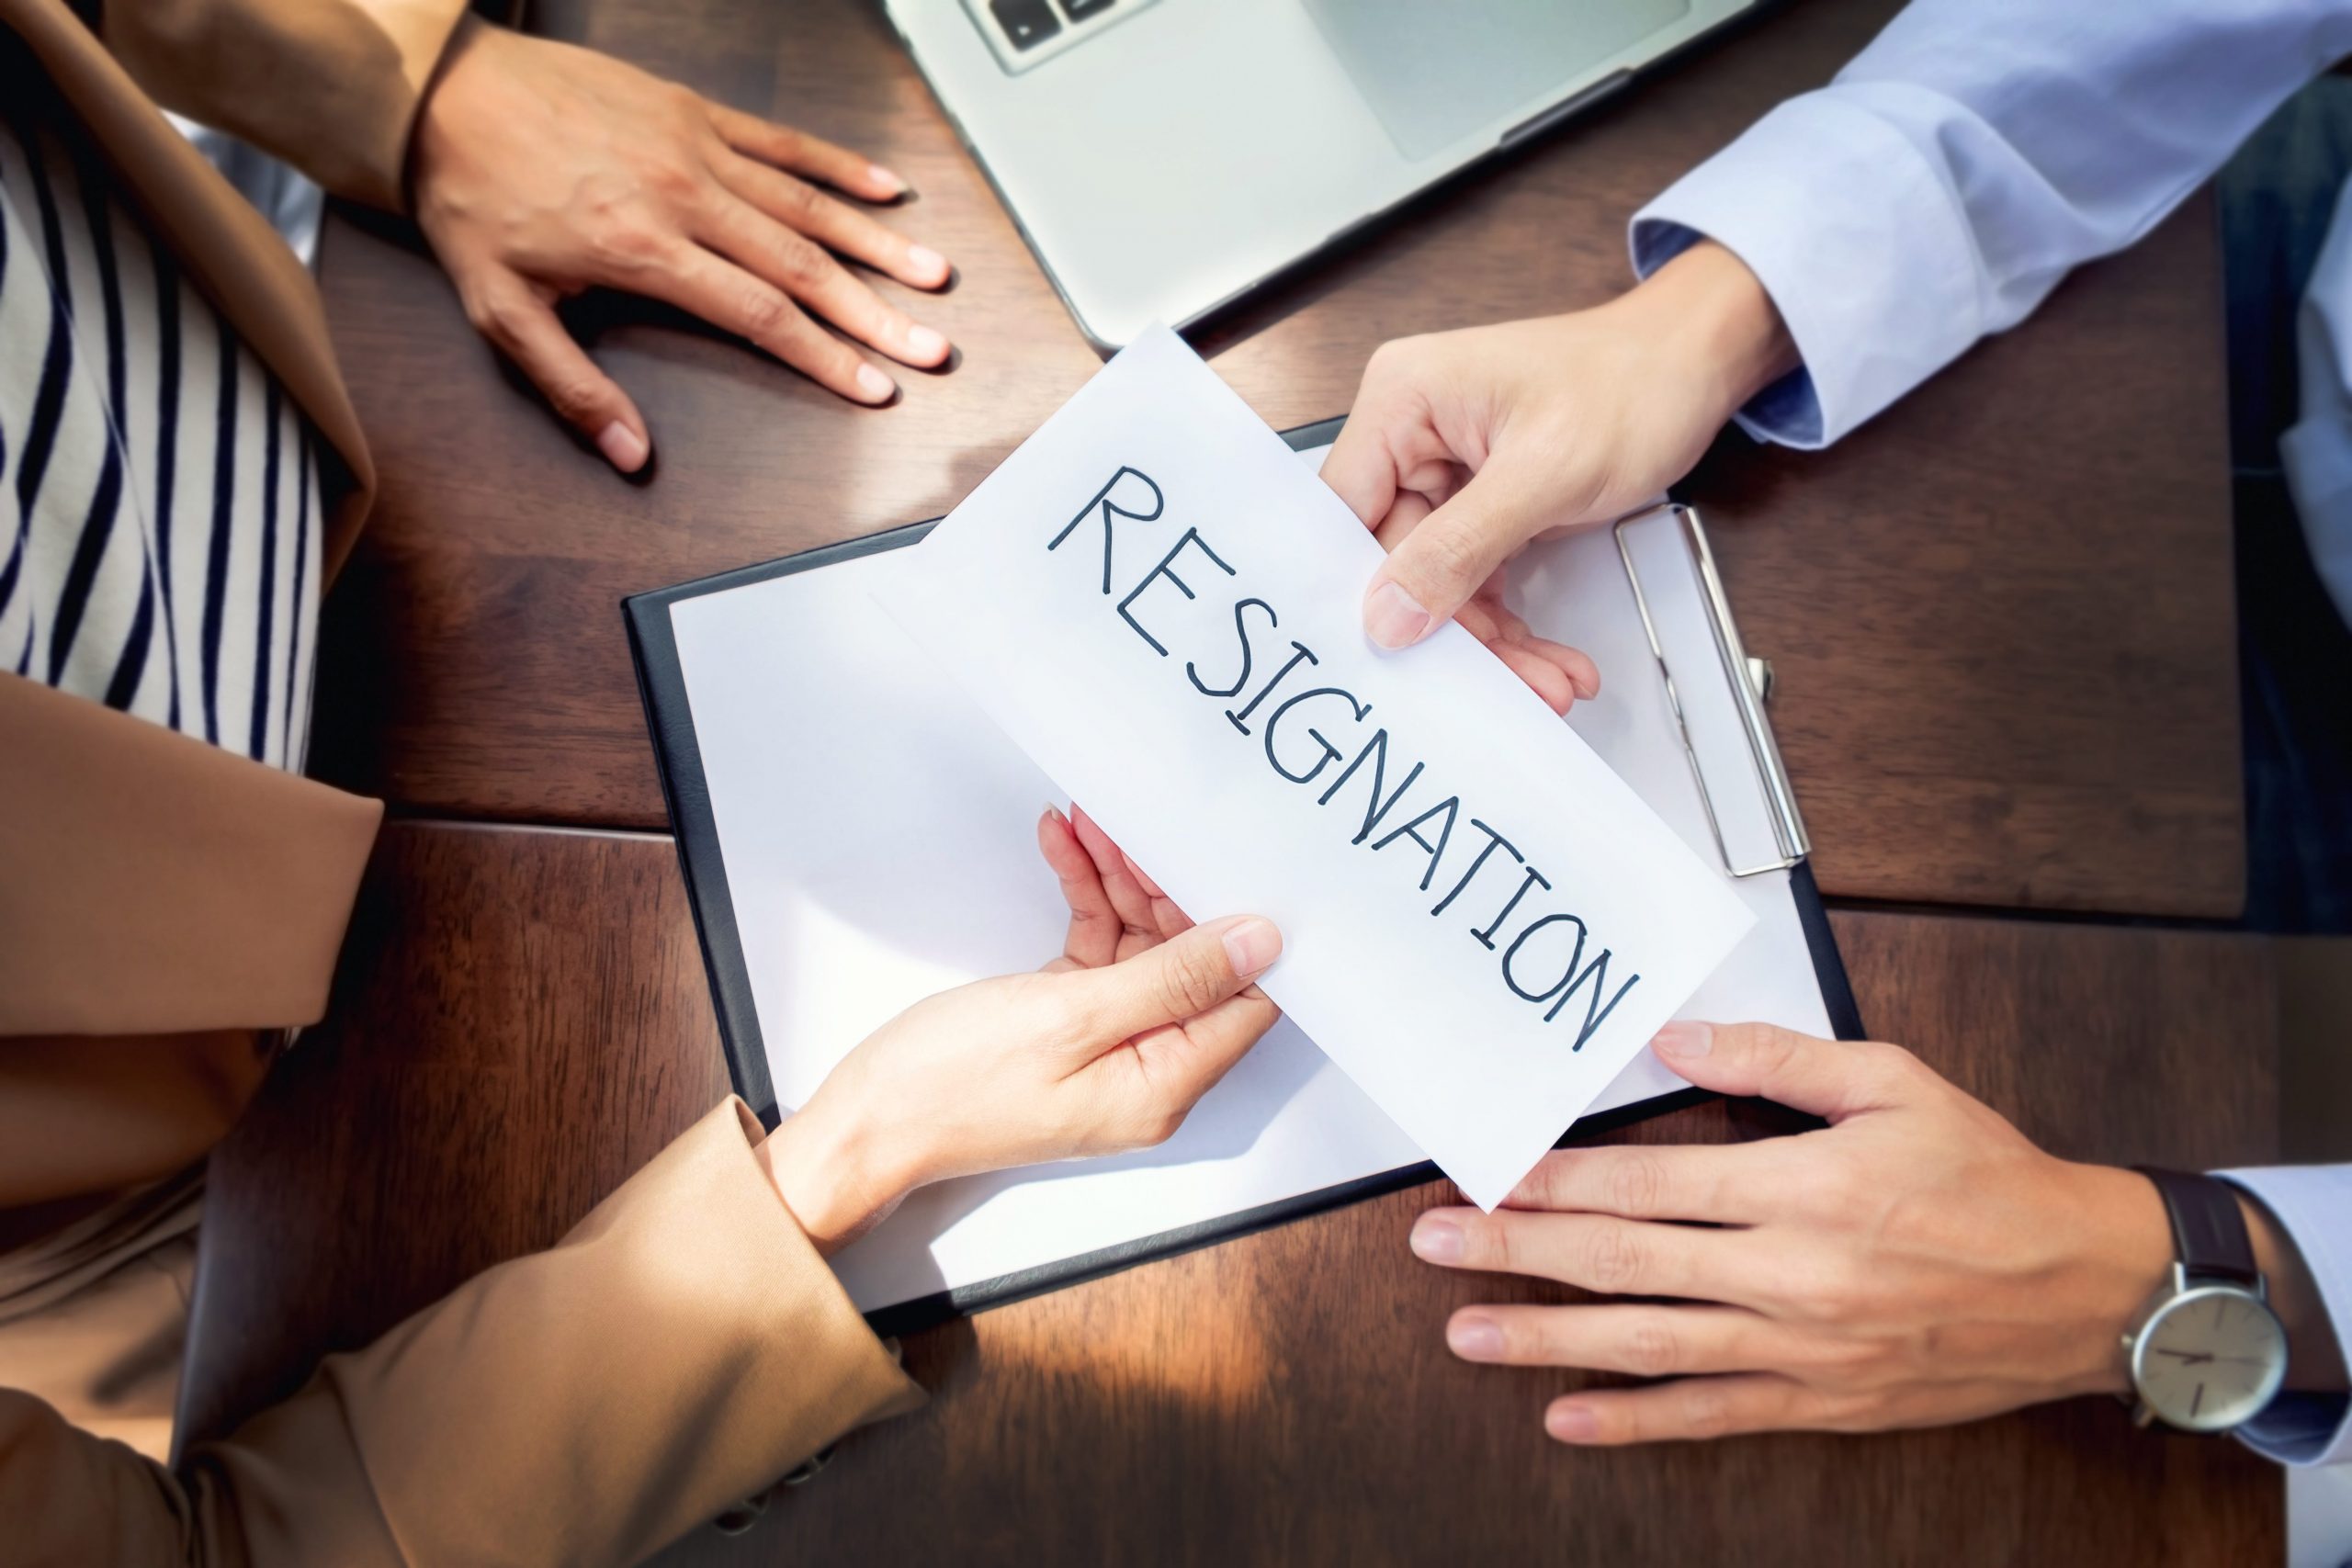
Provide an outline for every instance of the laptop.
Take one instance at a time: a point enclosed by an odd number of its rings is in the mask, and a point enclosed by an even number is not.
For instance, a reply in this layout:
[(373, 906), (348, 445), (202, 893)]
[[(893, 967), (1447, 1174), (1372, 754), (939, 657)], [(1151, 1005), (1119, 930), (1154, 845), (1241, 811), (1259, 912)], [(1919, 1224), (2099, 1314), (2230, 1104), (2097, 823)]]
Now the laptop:
[(1543, 132), (1624, 86), (1640, 70), (1750, 9), (1758, 0), (883, 0), (890, 18), (1089, 340), (1107, 354), (1158, 321), (1180, 327), (1197, 321), (1294, 264), (1348, 236), (1432, 184)]

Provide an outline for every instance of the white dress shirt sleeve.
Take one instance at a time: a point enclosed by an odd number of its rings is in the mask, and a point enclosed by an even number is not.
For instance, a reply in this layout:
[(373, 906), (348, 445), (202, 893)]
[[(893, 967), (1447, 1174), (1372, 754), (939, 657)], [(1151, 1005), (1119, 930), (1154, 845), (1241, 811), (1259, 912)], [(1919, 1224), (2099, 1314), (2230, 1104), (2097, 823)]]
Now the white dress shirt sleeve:
[(2352, 50), (2352, 4), (2345, 0), (2132, 0), (2127, 4), (2054, 4), (2050, 0), (1916, 0), (1826, 87), (1785, 103), (1645, 207), (1630, 226), (1634, 267), (1644, 277), (1703, 234), (1738, 254), (1765, 285), (1790, 328), (1804, 366), (1742, 410), (1739, 422), (1755, 436), (1810, 449), (1854, 429), (1988, 334), (2018, 323), (2079, 263), (2131, 245), (2205, 180), (2289, 94)]
[[(2213, 1173), (2256, 1198), (2293, 1240), (2316, 1287), (2339, 1346), (2352, 1356), (2352, 1164), (2231, 1169)], [(2345, 1394), (2286, 1393), (2278, 1397), (2259, 1416), (2238, 1429), (2237, 1436), (2266, 1456), (2290, 1465), (2327, 1465), (2352, 1462), (2352, 1403)]]

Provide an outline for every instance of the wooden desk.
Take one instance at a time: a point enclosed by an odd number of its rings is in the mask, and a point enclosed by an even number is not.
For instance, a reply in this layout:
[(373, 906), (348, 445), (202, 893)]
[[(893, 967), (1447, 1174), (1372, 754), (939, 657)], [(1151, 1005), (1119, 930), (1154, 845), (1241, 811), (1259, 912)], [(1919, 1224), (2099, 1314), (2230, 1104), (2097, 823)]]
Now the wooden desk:
[[(2030, 326), (1985, 348), (1829, 455), (1760, 452), (1728, 442), (1690, 488), (1709, 518), (1750, 644), (1778, 666), (1777, 726), (1833, 897), (2229, 917), (2240, 906), (2243, 846), (2218, 266), (2211, 203), (2199, 198), (2135, 251), (2072, 282)], [(432, 815), (660, 829), (665, 821), (615, 604), (620, 596), (947, 509), (1097, 366), (876, 11), (865, 0), (576, 0), (537, 7), (544, 25), (888, 159), (921, 191), (899, 220), (960, 265), (961, 287), (921, 310), (962, 346), (959, 369), (906, 376), (901, 407), (856, 411), (743, 346), (629, 307), (610, 310), (596, 350), (648, 412), (661, 470), (642, 486), (612, 476), (492, 366), (427, 256), (337, 220), (324, 242), (329, 310), (385, 478), (384, 501), (327, 615), (317, 761), (324, 776)], [(1589, 305), (1626, 284), (1623, 225), (1635, 208), (1784, 96), (1825, 80), (1893, 8), (1892, 0), (1801, 0), (1756, 22), (1534, 150), (1439, 194), (1381, 238), (1305, 274), (1201, 336), (1221, 372), (1278, 427), (1343, 412), (1369, 350), (1388, 336)]]
[[(1421, 1268), (1402, 1245), (1432, 1185), (992, 1313), (909, 1341), (931, 1410), (846, 1441), (834, 1465), (742, 1540), (691, 1537), (682, 1561), (1334, 1562), (1400, 1561), (2269, 1562), (2282, 1553), (2278, 1476), (2234, 1446), (2135, 1437), (2111, 1404), (2083, 1400), (1960, 1430), (1860, 1440), (1784, 1437), (1617, 1454), (1564, 1451), (1540, 1436), (1541, 1408), (1572, 1376), (1463, 1366), (1442, 1345), (1446, 1312), (1498, 1287)], [(2199, 198), (2136, 251), (2071, 283), (2030, 328), (1988, 346), (1832, 454), (1806, 457), (1723, 445), (1694, 479), (1752, 645), (1778, 664), (1777, 723), (1833, 896), (2216, 917), (2237, 908), (2242, 852), (2217, 261), (2210, 204)], [(319, 726), (321, 771), (418, 814), (531, 824), (664, 825), (615, 603), (622, 594), (944, 510), (1096, 366), (872, 6), (858, 0), (598, 0), (538, 6), (542, 24), (887, 158), (922, 191), (900, 220), (960, 264), (962, 287), (922, 310), (964, 352), (884, 413), (851, 410), (759, 355), (650, 310), (607, 309), (595, 347), (651, 419), (661, 470), (643, 486), (615, 479), (492, 366), (413, 245), (336, 220), (325, 245), (329, 308), (385, 478), (384, 505), (328, 610)], [(725, 1090), (707, 991), (671, 844), (662, 837), (408, 821), (386, 830), (334, 1004), (216, 1157), (188, 1362), (190, 1431), (219, 1432), (486, 1265), (548, 1244)], [(1866, 1016), (2068, 1156), (2211, 1165), (2274, 1152), (2276, 1085), (2267, 951), (2258, 942), (2179, 931), (1845, 911), (1835, 921)], [(1277, 426), (1342, 412), (1366, 354), (1386, 336), (1589, 304), (1622, 287), (1629, 212), (1780, 97), (1826, 78), (1892, 7), (1890, 0), (1802, 0), (1526, 154), (1425, 201), (1408, 221), (1201, 334), (1220, 370)], [(1754, 1133), (1756, 1112), (1713, 1105), (1635, 1129), (1643, 1140), (1717, 1140)]]
[[(1404, 1247), (1412, 1217), (1453, 1194), (1436, 1183), (911, 1336), (907, 1364), (935, 1398), (927, 1411), (845, 1439), (832, 1465), (740, 1541), (699, 1530), (673, 1554), (681, 1562), (1323, 1563), (1566, 1561), (1628, 1563), (2276, 1563), (2283, 1551), (2278, 1472), (2233, 1445), (2134, 1433), (2116, 1403), (2086, 1399), (1960, 1429), (1865, 1439), (1781, 1437), (1612, 1453), (1566, 1451), (1542, 1436), (1541, 1411), (1574, 1375), (1461, 1365), (1441, 1337), (1453, 1306), (1546, 1290), (1422, 1267)], [(329, 1023), (307, 1036), (214, 1159), (190, 1365), (192, 1428), (214, 1432), (297, 1387), (325, 1351), (358, 1345), (492, 1262), (547, 1245), (724, 1092), (725, 1075), (675, 855), (662, 838), (399, 824), (388, 829), (368, 878)], [(2257, 938), (2054, 923), (1842, 913), (1835, 920), (1865, 1016), (2064, 1155), (2207, 1167), (2275, 1153), (2276, 1096), (2268, 950)], [(1644, 1141), (1724, 1140), (1757, 1125), (1720, 1102), (1635, 1128)]]

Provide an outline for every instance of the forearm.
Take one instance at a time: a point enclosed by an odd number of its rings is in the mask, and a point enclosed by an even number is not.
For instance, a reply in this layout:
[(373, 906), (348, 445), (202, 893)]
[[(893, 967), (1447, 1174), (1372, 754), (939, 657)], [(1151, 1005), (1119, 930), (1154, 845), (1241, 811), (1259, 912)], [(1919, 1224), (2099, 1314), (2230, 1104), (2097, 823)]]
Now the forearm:
[(107, 0), (103, 14), (103, 41), (143, 88), (165, 107), (242, 138), (300, 167), (331, 191), (388, 209), (404, 207), (402, 175), (411, 130), (424, 93), (450, 38), (465, 18), (464, 0)]
[(409, 1561), (634, 1562), (782, 1474), (853, 1427), (911, 1407), (921, 1400), (784, 1209), (754, 1154), (756, 1124), (731, 1100), (674, 1142), (549, 1250), (492, 1269), (356, 1354), (330, 1358), (305, 1390), (221, 1441), (195, 1449), (188, 1466), (210, 1508), (237, 1519), (233, 1534), (302, 1531), (287, 1561), (369, 1561), (370, 1552), (340, 1548), (317, 1520), (376, 1518)]
[(1635, 215), (1629, 236), (1636, 272), (1649, 274), (1702, 234), (1724, 243), (1755, 271), (1785, 315), (1806, 371), (1743, 415), (1751, 434), (1797, 446), (1825, 446), (1874, 415), (1986, 335), (2022, 321), (2075, 265), (2132, 243), (2205, 179), (2287, 95), (2352, 47), (2352, 6), (2279, 0), (2158, 0), (2121, 6), (2051, 6), (2033, 0), (1915, 0), (1827, 88), (1789, 100)]

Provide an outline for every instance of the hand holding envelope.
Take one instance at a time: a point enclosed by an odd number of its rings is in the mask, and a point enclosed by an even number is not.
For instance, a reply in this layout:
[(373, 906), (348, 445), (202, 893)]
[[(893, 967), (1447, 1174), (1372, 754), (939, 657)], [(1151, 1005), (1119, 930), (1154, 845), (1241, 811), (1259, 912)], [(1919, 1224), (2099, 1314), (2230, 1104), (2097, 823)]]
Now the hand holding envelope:
[(1481, 1207), (1496, 1204), (1743, 935), (1752, 918), (1668, 828), (1495, 657), (1455, 626), (1399, 654), (1374, 649), (1361, 632), (1354, 592), (1382, 557), (1357, 520), (1173, 334), (1159, 331), (1122, 353), (935, 530), (878, 596), (1001, 726), (1188, 909), (1262, 911), (1283, 930), (1288, 948), (1264, 988)]

